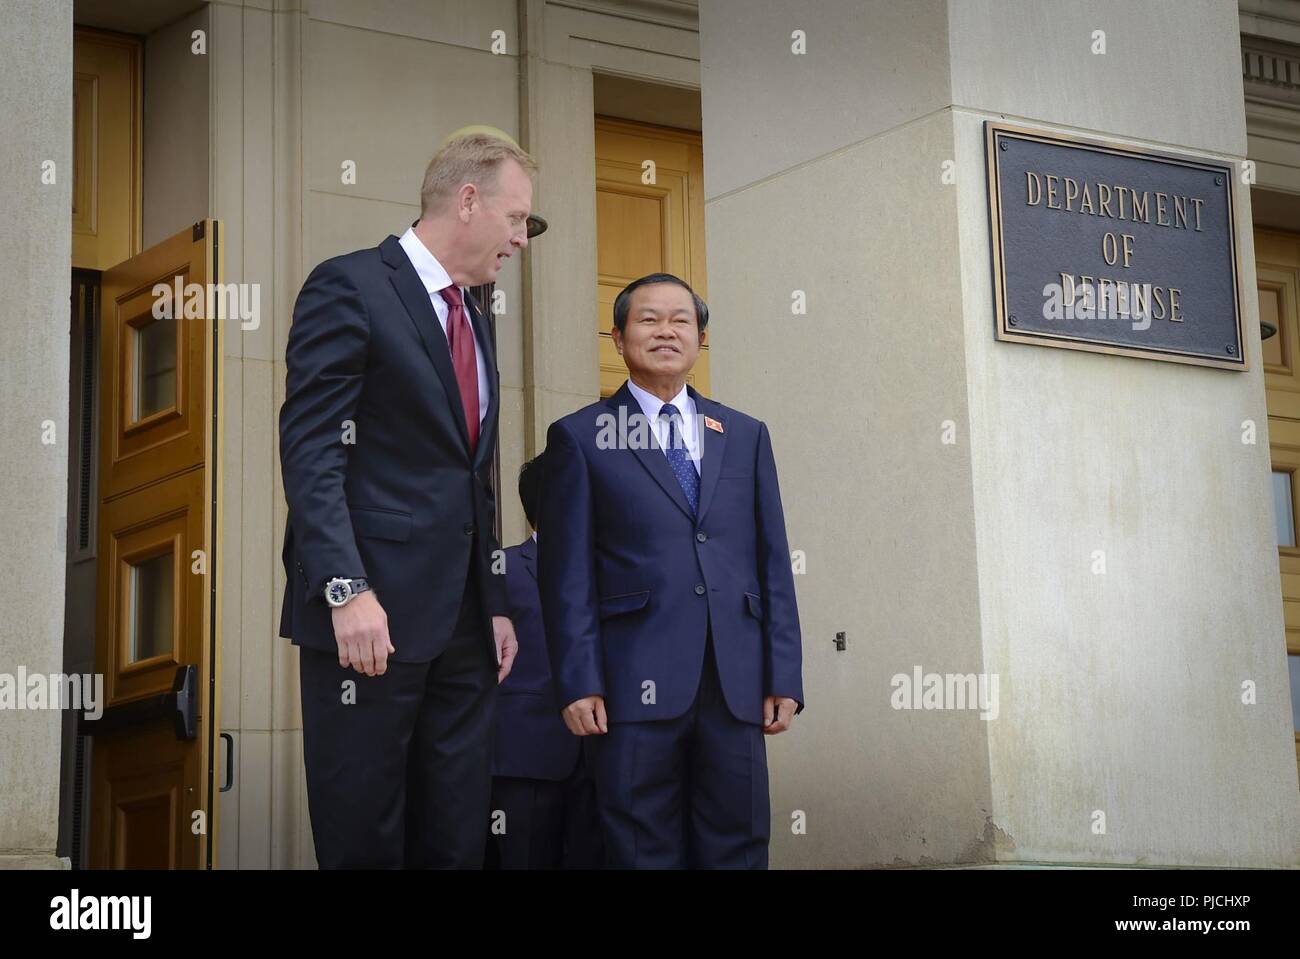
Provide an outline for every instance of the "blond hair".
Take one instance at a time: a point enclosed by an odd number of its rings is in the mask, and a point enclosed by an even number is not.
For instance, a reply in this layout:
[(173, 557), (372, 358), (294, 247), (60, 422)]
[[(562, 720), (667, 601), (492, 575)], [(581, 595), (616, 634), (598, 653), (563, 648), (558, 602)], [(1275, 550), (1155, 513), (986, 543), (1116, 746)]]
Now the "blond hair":
[(530, 177), (537, 171), (537, 163), (531, 156), (512, 142), (487, 133), (476, 132), (454, 138), (447, 143), (432, 157), (425, 171), (421, 192), (421, 217), (438, 208), (457, 192), (464, 183), (472, 183), (482, 192), (491, 192), (495, 187), (502, 164), (509, 159), (515, 160)]

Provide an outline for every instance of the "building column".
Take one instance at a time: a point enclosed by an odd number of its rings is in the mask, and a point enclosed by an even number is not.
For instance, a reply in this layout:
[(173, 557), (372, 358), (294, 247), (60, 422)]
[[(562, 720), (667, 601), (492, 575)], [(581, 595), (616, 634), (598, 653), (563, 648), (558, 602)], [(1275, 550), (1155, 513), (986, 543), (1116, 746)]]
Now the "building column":
[[(596, 288), (595, 196), (589, 171), (594, 170), (592, 71), (589, 66), (568, 63), (567, 35), (546, 20), (556, 15), (543, 0), (520, 0), (520, 143), (540, 164), (534, 186), (533, 209), (549, 219), (550, 229), (530, 246), (522, 266), (523, 384), (521, 407), (524, 439), (521, 462), (543, 451), (549, 426), (556, 419), (599, 398), (599, 372), (594, 323)], [(499, 495), (513, 503), (517, 466), (503, 456), (503, 490)]]
[[(1076, 4), (1065, 0), (920, 0), (910, 3), (716, 0), (700, 7), (707, 223), (715, 397), (765, 419), (772, 429), (792, 545), (807, 569), (798, 577), (809, 705), (791, 732), (771, 741), (774, 865), (833, 866), (1023, 863), (1278, 866), (1300, 863), (1300, 826), (1271, 499), (1248, 187), (1234, 179), (1242, 312), (1249, 373), (995, 341), (983, 123), (994, 119), (1237, 163), (1246, 151), (1236, 3), (1188, 0), (1173, 17), (1161, 2)], [(997, 710), (899, 708), (900, 681), (921, 673), (975, 674), (997, 684)], [(1242, 443), (1242, 422), (1258, 424), (1257, 443)]]
[[(63, 621), (66, 563), (66, 517), (68, 442), (72, 143), (72, 2), (24, 1), (5, 5), (5, 29), (0, 32), (0, 58), (6, 65), (6, 82), (0, 86), (0, 130), (23, 132), (0, 140), (0, 221), (0, 289), (5, 290), (6, 308), (0, 314), (0, 434), (5, 437), (6, 455), (0, 457), (0, 537), (5, 555), (4, 628), (0, 630), (0, 671), (13, 683), (20, 671), (47, 676), (63, 671)], [(58, 709), (6, 710), (0, 713), (0, 784), (0, 868), (68, 868), (67, 860), (57, 857), (61, 719)]]

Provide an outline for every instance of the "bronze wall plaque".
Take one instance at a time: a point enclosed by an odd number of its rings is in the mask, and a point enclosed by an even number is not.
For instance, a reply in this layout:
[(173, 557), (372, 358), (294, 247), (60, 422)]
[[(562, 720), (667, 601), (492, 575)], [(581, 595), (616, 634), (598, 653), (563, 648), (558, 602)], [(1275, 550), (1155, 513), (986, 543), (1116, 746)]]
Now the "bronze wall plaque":
[(986, 121), (986, 147), (997, 339), (1240, 370), (1247, 370), (1241, 316), (1232, 189), (1233, 166), (1224, 163)]

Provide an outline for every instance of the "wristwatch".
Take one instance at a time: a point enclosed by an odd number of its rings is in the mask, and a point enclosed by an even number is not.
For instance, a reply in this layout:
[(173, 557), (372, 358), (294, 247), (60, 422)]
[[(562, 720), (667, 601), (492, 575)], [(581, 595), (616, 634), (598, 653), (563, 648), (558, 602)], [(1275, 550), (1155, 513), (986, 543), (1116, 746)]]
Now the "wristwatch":
[(346, 605), (358, 594), (371, 588), (367, 580), (360, 578), (349, 579), (336, 577), (327, 583), (324, 590), (324, 596), (327, 603), (332, 607), (341, 607)]

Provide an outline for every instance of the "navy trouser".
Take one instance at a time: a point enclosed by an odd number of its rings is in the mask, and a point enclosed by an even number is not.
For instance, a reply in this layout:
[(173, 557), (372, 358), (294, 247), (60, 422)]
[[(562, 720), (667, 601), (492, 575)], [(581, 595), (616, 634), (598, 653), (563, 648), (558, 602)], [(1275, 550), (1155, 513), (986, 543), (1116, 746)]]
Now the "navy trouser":
[[(471, 578), (448, 649), (428, 663), (388, 662), (386, 675), (371, 677), (339, 666), (337, 654), (300, 646), (304, 747), (310, 815), (318, 864), (322, 868), (481, 868), (484, 853), (483, 824), (488, 815), (490, 784), (490, 749), (498, 669), (484, 642), (477, 593)], [(344, 682), (355, 682), (354, 696), (344, 696)]]
[(602, 846), (593, 785), (584, 757), (580, 756), (571, 775), (564, 780), (555, 781), (517, 777), (492, 777), (491, 810), (504, 812), (505, 833), (489, 833), (484, 868), (510, 870), (599, 869), (603, 864)]
[(770, 812), (765, 742), (761, 726), (738, 721), (728, 709), (720, 686), (710, 634), (696, 698), (685, 714), (672, 720), (610, 723), (608, 733), (589, 737), (607, 864), (610, 868), (767, 868), (770, 833)]

